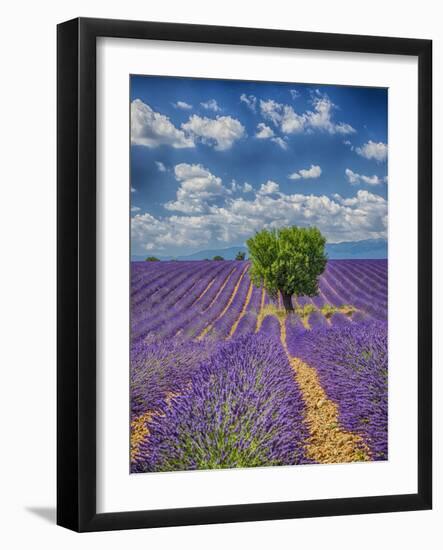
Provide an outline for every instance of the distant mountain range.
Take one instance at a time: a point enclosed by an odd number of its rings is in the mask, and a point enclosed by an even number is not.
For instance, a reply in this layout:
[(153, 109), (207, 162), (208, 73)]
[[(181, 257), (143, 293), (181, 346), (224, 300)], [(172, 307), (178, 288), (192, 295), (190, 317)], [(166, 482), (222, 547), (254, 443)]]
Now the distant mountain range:
[(383, 259), (387, 258), (387, 241), (383, 239), (371, 239), (359, 241), (337, 243), (335, 244), (326, 244), (326, 250), (330, 259)]
[[(383, 239), (370, 239), (361, 241), (345, 242), (326, 245), (326, 250), (329, 259), (382, 259), (387, 258), (387, 241)], [(204, 250), (187, 255), (175, 256), (155, 256), (161, 260), (171, 260), (188, 261), (210, 259), (217, 255), (221, 256), (227, 260), (234, 260), (238, 252), (245, 252), (247, 258), (247, 248), (240, 246), (228, 247), (230, 248)], [(144, 261), (148, 255), (144, 256), (136, 255), (132, 256), (132, 261)]]

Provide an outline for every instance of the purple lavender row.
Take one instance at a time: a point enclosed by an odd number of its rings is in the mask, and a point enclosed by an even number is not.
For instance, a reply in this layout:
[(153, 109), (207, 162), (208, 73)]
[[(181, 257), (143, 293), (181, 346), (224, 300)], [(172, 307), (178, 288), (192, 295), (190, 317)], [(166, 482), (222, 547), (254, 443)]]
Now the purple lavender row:
[(336, 268), (331, 268), (328, 273), (329, 278), (340, 284), (341, 287), (347, 289), (352, 293), (366, 295), (372, 299), (375, 299), (380, 302), (386, 302), (387, 294), (387, 287), (381, 288), (375, 284), (373, 280), (369, 280), (362, 277), (359, 278), (344, 267), (338, 271)]
[(225, 308), (240, 278), (247, 267), (246, 262), (236, 262), (241, 264), (240, 269), (237, 269), (229, 279), (223, 290), (216, 300), (209, 309), (203, 310), (201, 315), (193, 320), (191, 324), (184, 327), (184, 334), (191, 338), (199, 336), (205, 328), (210, 327), (218, 318)]
[(266, 337), (271, 338), (274, 340), (278, 340), (278, 344), (280, 345), (280, 332), (281, 334), (280, 325), (278, 319), (273, 315), (269, 315), (264, 318), (259, 330), (257, 334), (261, 337)]
[(357, 323), (365, 321), (365, 322), (370, 320), (371, 319), (369, 315), (368, 314), (360, 310), (353, 313), (352, 318), (352, 322)]
[[(196, 284), (203, 279), (218, 267), (213, 265), (208, 267), (197, 269), (185, 268), (182, 272), (176, 273), (175, 278), (172, 283), (161, 282), (163, 288), (152, 293), (146, 292), (145, 296), (136, 304), (133, 303), (132, 312), (133, 310), (133, 318), (140, 319), (144, 316), (154, 313), (156, 314), (159, 309), (165, 309), (176, 302), (170, 300), (179, 299), (190, 286)], [(158, 304), (154, 311), (153, 306), (154, 302)], [(154, 301), (155, 294), (156, 297)]]
[(327, 264), (336, 265), (341, 265), (349, 267), (357, 267), (363, 271), (370, 273), (368, 274), (374, 273), (382, 278), (382, 279), (386, 277), (388, 263), (387, 259), (374, 259), (370, 260), (366, 259), (353, 259), (349, 260), (329, 260)]
[[(262, 288), (257, 287), (253, 285), (252, 293), (249, 304), (248, 309), (249, 312), (254, 312), (257, 316), (260, 311), (262, 295)], [(249, 273), (247, 273), (246, 276), (249, 281), (250, 281)]]
[(319, 288), (327, 301), (330, 304), (337, 307), (344, 305), (346, 303), (342, 297), (337, 293), (335, 289), (331, 287), (324, 276), (322, 276), (319, 281)]
[(257, 322), (257, 314), (253, 312), (248, 311), (241, 319), (234, 333), (233, 338), (237, 338), (241, 336), (254, 334)]
[(198, 302), (194, 298), (188, 305), (177, 312), (173, 319), (163, 326), (159, 332), (165, 337), (173, 337), (178, 333), (189, 338), (196, 338), (205, 327), (206, 319), (210, 318), (214, 309), (220, 312), (220, 304), (226, 305), (227, 298), (223, 303), (223, 292), (219, 293), (224, 282), (227, 281), (227, 287), (232, 278), (236, 281), (241, 272), (241, 266), (234, 266), (227, 264), (216, 280), (205, 294)]
[[(249, 304), (247, 310), (239, 322), (235, 331), (233, 335), (234, 338), (244, 335), (249, 334), (253, 334), (255, 331), (257, 323), (257, 317), (260, 310), (262, 293), (262, 289), (254, 286), (252, 292)], [(248, 280), (249, 282), (249, 275), (247, 275)]]
[(155, 279), (155, 281), (151, 281), (147, 278), (146, 282), (139, 291), (135, 295), (131, 297), (131, 306), (136, 307), (148, 300), (153, 301), (155, 296), (163, 296), (167, 291), (170, 285), (176, 286), (185, 278), (187, 273), (189, 273), (189, 266), (184, 265), (179, 269), (174, 269), (167, 272), (160, 277)]
[(382, 285), (386, 285), (388, 269), (388, 264), (387, 260), (364, 260), (366, 261), (354, 262), (348, 262), (346, 265), (347, 268), (355, 272), (358, 272), (361, 276), (370, 278), (371, 279), (375, 279), (376, 282)]
[(184, 294), (188, 291), (188, 296), (191, 289), (197, 286), (202, 274), (196, 272), (194, 275), (183, 280), (177, 287), (166, 294), (161, 301), (160, 305), (151, 302), (149, 298), (137, 307), (132, 309), (131, 327), (131, 336), (133, 341), (144, 338), (147, 334), (163, 324), (169, 316), (176, 314), (179, 304), (181, 308), (181, 300)]
[(177, 314), (182, 310), (190, 307), (198, 298), (213, 278), (222, 270), (223, 266), (211, 264), (206, 269), (196, 270), (190, 273), (188, 277), (178, 285), (174, 291), (169, 294), (159, 307), (150, 308), (148, 304), (141, 304), (138, 312), (133, 314), (133, 336), (135, 337), (140, 334), (155, 330), (162, 326), (167, 324), (171, 318), (176, 318)]
[(368, 446), (373, 460), (387, 460), (388, 446), (387, 434), (388, 420), (387, 414), (388, 384), (387, 326), (385, 322), (372, 321), (370, 322), (355, 323), (327, 329), (317, 329), (295, 337), (293, 342), (288, 342), (288, 346), (303, 360), (316, 369), (321, 383), (329, 398), (338, 405), (340, 423), (345, 429), (360, 434)]
[(322, 313), (318, 311), (313, 311), (315, 312), (310, 313), (308, 319), (308, 323), (310, 328), (312, 329), (316, 329), (320, 327), (327, 327), (328, 323), (325, 317)]
[(238, 261), (225, 261), (226, 267), (225, 276), (214, 284), (210, 291), (210, 299), (206, 300), (206, 303), (200, 307), (201, 314), (205, 314), (208, 309), (213, 307), (215, 303), (219, 301), (221, 298), (227, 285), (231, 285), (234, 280), (237, 281), (246, 265), (246, 262)]
[(150, 302), (155, 304), (161, 302), (162, 297), (179, 286), (182, 282), (187, 280), (192, 275), (198, 275), (201, 271), (201, 269), (207, 270), (211, 265), (210, 263), (209, 266), (202, 266), (198, 271), (190, 265), (183, 266), (181, 270), (174, 271), (170, 274), (165, 275), (154, 285), (149, 285), (146, 287), (134, 297), (131, 302), (133, 307)]
[(361, 277), (359, 278), (355, 275), (351, 274), (349, 269), (342, 267), (339, 271), (337, 268), (331, 267), (328, 272), (328, 277), (341, 288), (347, 288), (348, 292), (352, 292), (355, 294), (360, 294), (378, 302), (381, 304), (386, 304), (387, 296), (387, 291), (386, 286), (381, 289), (374, 284), (372, 280), (366, 280)]
[(199, 367), (200, 362), (211, 353), (211, 349), (208, 343), (187, 341), (183, 341), (179, 339), (165, 341), (161, 340), (153, 343), (140, 342), (131, 349), (130, 390), (131, 416), (132, 419), (149, 411), (161, 413), (166, 410), (168, 397), (185, 391), (192, 375)]
[(304, 296), (297, 296), (295, 300), (293, 296), (292, 302), (294, 303), (296, 300), (296, 302), (300, 307), (304, 307), (305, 305), (312, 304), (313, 302), (311, 298), (312, 297)]
[(161, 328), (160, 334), (165, 337), (173, 337), (177, 334), (188, 337), (193, 338), (198, 335), (193, 327), (197, 320), (200, 322), (205, 319), (207, 309), (211, 311), (216, 302), (220, 299), (219, 293), (223, 283), (233, 277), (237, 277), (240, 272), (240, 266), (234, 267), (227, 265), (223, 271), (219, 274), (219, 279), (214, 282), (201, 299), (197, 301), (198, 296), (189, 303), (187, 307), (182, 308), (170, 321)]
[(341, 271), (348, 276), (357, 284), (372, 284), (377, 290), (386, 290), (387, 286), (387, 269), (382, 272), (377, 271), (376, 267), (372, 264), (365, 266), (347, 264), (342, 267)]
[(346, 326), (353, 322), (346, 316), (341, 313), (335, 312), (337, 313), (332, 314), (330, 321), (333, 327)]
[[(333, 304), (337, 306), (345, 304), (350, 304), (364, 310), (377, 319), (386, 319), (386, 305), (383, 303), (378, 303), (377, 301), (373, 301), (369, 298), (365, 297), (361, 294), (354, 292), (349, 288), (345, 288), (337, 279), (330, 281), (327, 277), (323, 277), (320, 281), (320, 286), (324, 294)], [(335, 290), (331, 291), (332, 285), (333, 285)]]
[(324, 295), (319, 292), (319, 294), (318, 295), (311, 298), (311, 300), (314, 306), (318, 308), (321, 308), (327, 304), (328, 302), (325, 300)]
[(142, 271), (141, 270), (135, 282), (135, 277), (131, 272), (131, 300), (137, 299), (135, 298), (146, 289), (151, 288), (157, 288), (162, 279), (166, 276), (168, 276), (176, 270), (172, 269), (167, 269), (167, 266), (163, 266), (163, 269), (155, 269), (157, 270), (147, 269)]
[[(141, 284), (148, 272), (150, 277), (154, 277), (158, 273), (163, 273), (174, 268), (169, 262), (131, 262), (131, 287), (133, 290), (137, 288), (137, 285)], [(175, 269), (179, 267), (179, 265), (175, 265)]]
[[(136, 298), (138, 294), (149, 288), (157, 288), (159, 283), (162, 281), (162, 278), (172, 279), (175, 274), (187, 268), (186, 266), (178, 262), (146, 262), (144, 269), (140, 270), (140, 278), (138, 282), (133, 285), (131, 280), (131, 297)], [(156, 264), (162, 264), (158, 266), (158, 268)]]
[(215, 322), (212, 330), (211, 335), (221, 339), (226, 339), (230, 334), (232, 328), (239, 316), (246, 301), (249, 288), (251, 283), (247, 274), (245, 274), (231, 303), (228, 309), (222, 317)]
[(287, 349), (290, 355), (294, 357), (298, 356), (297, 351), (297, 342), (299, 338), (305, 334), (307, 330), (304, 326), (300, 318), (296, 314), (292, 314), (287, 317), (285, 321), (286, 339), (286, 343)]
[(132, 465), (132, 472), (174, 471), (298, 464), (309, 463), (305, 453), (305, 443), (309, 434), (304, 418), (304, 405), (301, 393), (295, 381), (287, 358), (281, 346), (277, 348), (274, 341), (256, 335), (240, 338), (220, 345), (215, 354), (204, 362), (191, 378), (189, 391), (172, 399), (171, 405), (163, 416), (155, 416), (149, 426), (150, 435), (140, 446), (138, 459)]
[(345, 303), (349, 303), (354, 306), (364, 311), (368, 314), (375, 319), (380, 320), (385, 320), (387, 315), (387, 305), (374, 299), (372, 299), (363, 293), (354, 293), (349, 290), (345, 289), (341, 291), (341, 295), (345, 301)]
[(367, 292), (369, 288), (371, 292), (371, 296), (375, 296), (381, 300), (386, 300), (387, 286), (387, 277), (386, 275), (382, 281), (374, 274), (363, 273), (359, 268), (348, 265), (341, 265), (337, 263), (329, 267), (328, 272), (331, 276), (333, 276), (346, 286), (350, 286), (357, 292)]

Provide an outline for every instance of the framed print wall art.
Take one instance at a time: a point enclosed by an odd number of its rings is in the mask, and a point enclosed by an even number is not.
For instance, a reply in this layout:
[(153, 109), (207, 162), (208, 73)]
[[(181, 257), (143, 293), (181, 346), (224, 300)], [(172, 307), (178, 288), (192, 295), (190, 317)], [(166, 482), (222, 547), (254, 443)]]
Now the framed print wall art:
[(58, 524), (79, 531), (89, 531), (429, 509), (431, 505), (431, 41), (424, 40), (76, 18), (58, 26)]

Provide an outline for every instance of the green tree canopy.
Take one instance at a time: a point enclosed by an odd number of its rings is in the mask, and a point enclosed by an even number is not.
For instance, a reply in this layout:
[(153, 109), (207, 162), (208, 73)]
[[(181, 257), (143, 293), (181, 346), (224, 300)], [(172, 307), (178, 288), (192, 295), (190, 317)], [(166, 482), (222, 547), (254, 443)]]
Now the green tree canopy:
[(153, 262), (154, 261), (160, 261), (157, 257), (153, 256), (148, 256), (150, 257), (147, 257), (145, 261)]
[(245, 260), (246, 253), (242, 251), (238, 251), (235, 259), (241, 261)]
[(213, 257), (213, 260), (220, 261), (225, 259), (222, 256), (218, 255), (217, 255)]
[(318, 278), (323, 272), (326, 266), (327, 258), (325, 252), (326, 239), (316, 227), (303, 228), (292, 226), (270, 231), (266, 230), (261, 231), (247, 241), (251, 266), (249, 272), (252, 282), (257, 286), (263, 286), (272, 297), (276, 297), (280, 291), (286, 311), (293, 310), (291, 295), (301, 295), (314, 296), (318, 294)]

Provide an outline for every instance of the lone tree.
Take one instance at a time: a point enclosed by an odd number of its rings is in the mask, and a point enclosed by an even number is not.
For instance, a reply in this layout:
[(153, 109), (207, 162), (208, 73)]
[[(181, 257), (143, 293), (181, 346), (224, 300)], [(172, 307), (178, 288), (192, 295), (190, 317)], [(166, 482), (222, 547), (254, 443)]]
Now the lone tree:
[(318, 294), (318, 278), (323, 272), (326, 266), (325, 244), (326, 240), (316, 227), (304, 228), (293, 226), (270, 231), (266, 230), (261, 231), (247, 241), (251, 266), (249, 271), (250, 277), (255, 286), (263, 286), (273, 298), (280, 292), (286, 312), (293, 311), (292, 294), (314, 296)]
[(157, 257), (153, 256), (148, 256), (150, 257), (147, 257), (145, 261), (149, 262), (160, 261)]
[(238, 251), (235, 259), (241, 261), (245, 260), (246, 253), (242, 251)]
[(223, 256), (217, 255), (213, 257), (213, 260), (217, 261), (221, 261), (225, 259), (222, 257)]

